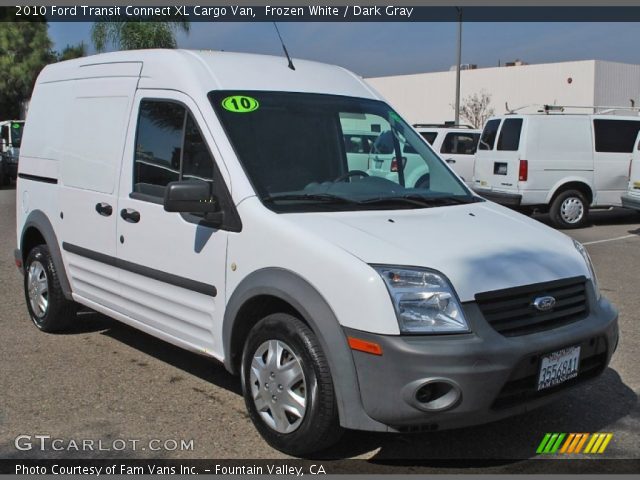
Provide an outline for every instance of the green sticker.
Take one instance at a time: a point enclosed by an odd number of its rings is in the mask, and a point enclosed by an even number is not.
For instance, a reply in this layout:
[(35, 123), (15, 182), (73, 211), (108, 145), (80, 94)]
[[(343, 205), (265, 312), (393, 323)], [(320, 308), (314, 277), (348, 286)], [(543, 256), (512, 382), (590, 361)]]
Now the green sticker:
[(13, 129), (17, 129), (21, 128), (22, 125), (19, 123), (13, 123), (12, 126)]
[(246, 96), (239, 95), (229, 96), (222, 100), (222, 107), (231, 112), (238, 113), (246, 113), (254, 111), (259, 108), (259, 102), (255, 98)]

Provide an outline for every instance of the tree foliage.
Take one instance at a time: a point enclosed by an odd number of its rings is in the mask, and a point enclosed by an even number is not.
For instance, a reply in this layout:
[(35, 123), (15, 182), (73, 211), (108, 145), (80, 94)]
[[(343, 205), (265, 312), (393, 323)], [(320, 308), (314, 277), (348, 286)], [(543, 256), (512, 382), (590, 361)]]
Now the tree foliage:
[(190, 29), (190, 22), (181, 17), (176, 17), (171, 21), (158, 21), (152, 17), (143, 19), (124, 21), (120, 18), (110, 17), (102, 21), (94, 23), (91, 33), (92, 40), (97, 51), (101, 52), (106, 50), (109, 46), (122, 50), (158, 48), (176, 48), (176, 34), (181, 31), (187, 33)]
[(55, 56), (51, 49), (52, 45), (48, 35), (46, 22), (18, 22), (4, 21), (0, 30), (0, 119), (19, 118), (21, 102), (29, 98), (38, 74), (45, 65), (55, 60)]
[(57, 53), (57, 61), (62, 61), (69, 60), (86, 56), (87, 52), (86, 45), (82, 42), (76, 45), (67, 45), (61, 52)]
[(494, 115), (494, 109), (490, 107), (491, 101), (491, 95), (483, 90), (482, 91), (465, 97), (461, 103), (460, 110), (460, 117), (468, 122), (475, 128), (482, 128), (487, 119), (493, 115)]

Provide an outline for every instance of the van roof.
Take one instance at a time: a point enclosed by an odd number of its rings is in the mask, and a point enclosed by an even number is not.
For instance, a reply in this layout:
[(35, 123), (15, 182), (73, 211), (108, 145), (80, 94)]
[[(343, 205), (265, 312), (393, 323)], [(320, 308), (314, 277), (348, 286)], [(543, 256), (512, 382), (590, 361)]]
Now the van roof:
[(342, 67), (293, 58), (295, 70), (291, 70), (285, 57), (240, 53), (170, 49), (151, 49), (111, 52), (52, 64), (43, 69), (37, 83), (44, 83), (86, 78), (125, 77), (140, 77), (139, 88), (163, 88), (178, 89), (187, 93), (193, 89), (207, 92), (213, 90), (234, 90), (289, 91), (311, 93), (323, 93), (377, 99), (382, 98), (358, 76)]

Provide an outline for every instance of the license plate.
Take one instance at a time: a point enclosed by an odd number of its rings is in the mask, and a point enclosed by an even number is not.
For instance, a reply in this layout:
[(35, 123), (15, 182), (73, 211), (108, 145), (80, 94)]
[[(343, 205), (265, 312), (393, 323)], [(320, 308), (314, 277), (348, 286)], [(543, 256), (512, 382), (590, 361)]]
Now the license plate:
[(549, 354), (542, 357), (539, 374), (537, 390), (541, 390), (558, 385), (578, 375), (580, 348), (579, 346), (573, 346)]

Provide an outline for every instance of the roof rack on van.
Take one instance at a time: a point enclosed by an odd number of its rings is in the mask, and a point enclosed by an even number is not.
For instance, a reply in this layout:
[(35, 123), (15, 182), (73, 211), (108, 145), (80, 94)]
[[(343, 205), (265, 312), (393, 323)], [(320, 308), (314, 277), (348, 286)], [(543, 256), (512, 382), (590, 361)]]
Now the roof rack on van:
[(412, 125), (415, 128), (463, 128), (472, 129), (476, 128), (467, 124), (458, 124), (446, 122), (442, 124), (423, 124), (417, 123)]
[(564, 110), (568, 108), (575, 109), (587, 109), (592, 110), (594, 114), (604, 114), (611, 113), (617, 111), (623, 111), (640, 112), (640, 107), (630, 106), (632, 107), (612, 106), (596, 106), (598, 105), (588, 106), (564, 105), (563, 106), (555, 105), (543, 105), (541, 110), (538, 111), (542, 113), (564, 112)]
[(595, 105), (591, 106), (583, 105), (579, 106), (575, 105), (562, 105), (536, 104), (528, 105), (512, 109), (509, 108), (508, 103), (505, 102), (505, 106), (506, 114), (513, 114), (520, 110), (522, 110), (526, 108), (537, 107), (537, 112), (546, 114), (557, 113), (564, 113), (566, 109), (583, 109), (592, 110), (592, 112), (587, 112), (594, 114), (606, 114), (618, 111), (624, 111), (637, 112), (640, 116), (640, 107), (635, 107), (633, 101), (631, 107), (615, 106), (599, 106)]

